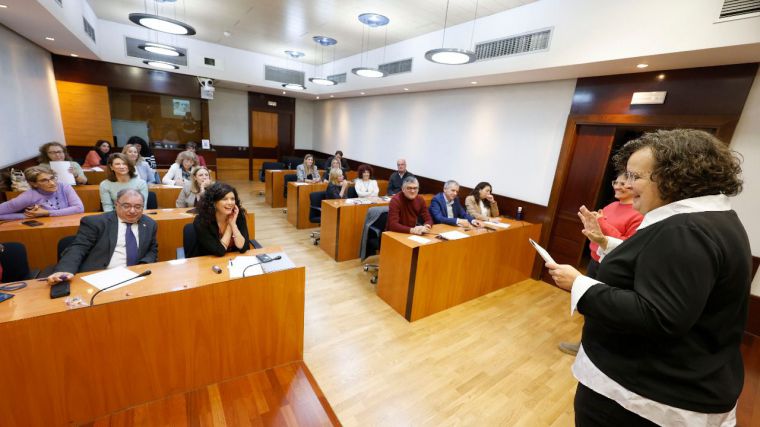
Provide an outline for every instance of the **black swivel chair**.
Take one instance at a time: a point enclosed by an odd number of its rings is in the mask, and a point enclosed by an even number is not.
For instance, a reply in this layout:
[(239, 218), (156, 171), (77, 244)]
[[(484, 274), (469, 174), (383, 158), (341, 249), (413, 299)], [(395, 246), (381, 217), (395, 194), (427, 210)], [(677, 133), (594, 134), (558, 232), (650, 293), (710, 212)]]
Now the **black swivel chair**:
[[(284, 196), (287, 201), (288, 183), (291, 182), (296, 182), (297, 180), (297, 174), (287, 174), (283, 176), (284, 180)], [(287, 207), (283, 209), (283, 213), (287, 213)]]
[(0, 282), (13, 282), (35, 278), (39, 275), (39, 270), (29, 268), (27, 253), (25, 246), (21, 243), (15, 242), (9, 242), (7, 243), (2, 243), (2, 250), (0, 250), (0, 265), (2, 265), (2, 277), (0, 277)]
[[(197, 244), (197, 238), (193, 224), (189, 223), (183, 227), (183, 247), (176, 249), (176, 258), (179, 259), (190, 258), (189, 254), (195, 253), (195, 249)], [(263, 246), (253, 239), (252, 238), (248, 241), (254, 249), (259, 249)]]
[(357, 198), (359, 197), (357, 192), (354, 186), (349, 186), (347, 192), (346, 198)]
[[(379, 252), (380, 251), (382, 234), (386, 229), (388, 214), (386, 210), (371, 224), (369, 225), (367, 239), (365, 246), (366, 258)], [(366, 273), (372, 269), (373, 273), (369, 281), (373, 284), (377, 284), (378, 278), (379, 264), (363, 264), (363, 268)]]
[(146, 208), (149, 209), (158, 209), (157, 196), (155, 192), (149, 191), (148, 196), (148, 198)]
[(268, 170), (273, 170), (286, 169), (286, 164), (281, 162), (263, 162), (262, 165), (260, 172), (260, 182), (264, 182), (265, 180), (265, 171)]
[[(321, 202), (325, 199), (326, 193), (325, 191), (318, 191), (310, 193), (310, 203), (309, 220), (314, 223), (321, 223)], [(318, 245), (320, 240), (320, 231), (316, 231), (311, 233), (312, 241), (314, 245)]]

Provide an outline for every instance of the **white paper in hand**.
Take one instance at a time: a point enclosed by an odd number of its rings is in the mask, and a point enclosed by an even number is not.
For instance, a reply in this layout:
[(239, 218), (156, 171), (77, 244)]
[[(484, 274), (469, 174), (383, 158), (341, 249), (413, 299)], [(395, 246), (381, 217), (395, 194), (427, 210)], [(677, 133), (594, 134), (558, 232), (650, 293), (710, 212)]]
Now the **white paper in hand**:
[(556, 263), (548, 252), (542, 247), (532, 239), (529, 238), (529, 241), (543, 259), (547, 262), (553, 263), (557, 264)]
[(70, 162), (66, 161), (51, 161), (50, 164), (51, 169), (56, 173), (58, 182), (70, 185), (76, 185), (76, 181), (73, 175), (69, 170), (71, 166)]

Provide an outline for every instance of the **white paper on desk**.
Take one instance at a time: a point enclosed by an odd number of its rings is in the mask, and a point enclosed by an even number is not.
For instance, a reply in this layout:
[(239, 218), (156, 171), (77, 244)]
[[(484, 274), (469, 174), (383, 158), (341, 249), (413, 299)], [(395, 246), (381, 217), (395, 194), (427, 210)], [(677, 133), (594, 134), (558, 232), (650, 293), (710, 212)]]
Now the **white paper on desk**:
[(484, 226), (488, 228), (497, 228), (506, 229), (510, 227), (510, 223), (506, 223), (496, 222), (486, 221), (485, 223), (484, 221)]
[[(285, 252), (276, 252), (272, 253), (267, 253), (273, 260), (267, 263), (261, 264), (263, 269), (265, 273), (271, 273), (277, 271), (290, 269), (295, 268), (295, 264), (290, 259)], [(274, 260), (276, 259), (279, 255), (280, 259)]]
[[(100, 290), (119, 282), (138, 276), (139, 273), (136, 273), (124, 267), (118, 267), (85, 276), (82, 276), (82, 279)], [(141, 278), (129, 281), (120, 285), (109, 289), (108, 291), (110, 291), (138, 282), (145, 279), (145, 277), (141, 277)]]
[(263, 274), (263, 271), (260, 264), (260, 260), (254, 256), (238, 256), (230, 261), (232, 262), (228, 265), (229, 279), (241, 278), (245, 269), (249, 268), (245, 271), (246, 277)]
[(105, 170), (101, 168), (96, 166), (97, 167), (93, 167), (89, 170), (91, 171), (98, 172), (102, 172)]
[(556, 263), (548, 252), (542, 247), (532, 239), (529, 238), (529, 241), (543, 259), (547, 262)]
[(441, 236), (447, 240), (456, 240), (464, 238), (471, 237), (470, 236), (466, 234), (459, 231), (453, 230), (455, 231), (443, 232), (445, 233), (440, 233), (440, 237)]
[(50, 161), (50, 166), (52, 170), (56, 173), (58, 182), (70, 185), (76, 185), (76, 181), (73, 174), (68, 170), (72, 167), (69, 161)]
[(418, 243), (424, 244), (432, 242), (431, 241), (431, 240), (426, 238), (414, 235), (408, 237), (409, 239)]
[(298, 186), (305, 185), (309, 185), (309, 183), (303, 182), (294, 182), (294, 185)]

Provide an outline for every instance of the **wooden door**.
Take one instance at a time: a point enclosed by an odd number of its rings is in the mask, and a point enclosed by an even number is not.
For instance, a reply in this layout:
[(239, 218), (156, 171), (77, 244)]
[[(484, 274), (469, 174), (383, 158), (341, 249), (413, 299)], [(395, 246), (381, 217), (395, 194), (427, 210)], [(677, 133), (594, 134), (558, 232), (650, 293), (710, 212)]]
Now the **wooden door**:
[[(279, 137), (278, 130), (279, 122), (277, 113), (264, 112), (258, 111), (251, 111), (251, 123), (248, 166), (249, 170), (249, 180), (254, 180), (254, 175), (258, 176), (259, 169), (253, 166), (257, 163), (254, 159), (257, 148), (262, 149), (273, 149), (277, 150), (279, 143)], [(257, 165), (260, 169), (261, 158)], [(277, 161), (275, 160), (267, 159), (262, 161)]]

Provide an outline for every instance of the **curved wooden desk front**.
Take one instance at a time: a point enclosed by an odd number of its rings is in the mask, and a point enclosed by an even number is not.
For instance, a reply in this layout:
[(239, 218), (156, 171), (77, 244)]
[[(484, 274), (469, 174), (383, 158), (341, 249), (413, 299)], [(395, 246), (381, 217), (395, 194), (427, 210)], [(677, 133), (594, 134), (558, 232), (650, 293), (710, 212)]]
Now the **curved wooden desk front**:
[[(76, 234), (82, 217), (100, 213), (84, 213), (70, 216), (37, 218), (44, 225), (35, 227), (31, 227), (21, 224), (22, 220), (14, 220), (0, 224), (0, 242), (19, 242), (25, 244), (30, 267), (40, 269), (57, 263), (57, 243), (63, 237)], [(171, 209), (146, 210), (145, 214), (157, 222), (158, 261), (173, 260), (176, 256), (176, 249), (182, 246), (184, 225), (193, 222), (194, 214), (187, 213), (189, 208), (174, 208)], [(255, 218), (253, 212), (248, 211), (246, 215), (247, 224), (250, 238), (255, 239)]]
[[(47, 283), (32, 281), (29, 287), (15, 292), (16, 296), (0, 305), (0, 335), (5, 350), (0, 353), (3, 378), (0, 385), (0, 426), (58, 426), (77, 425), (125, 408), (283, 364), (302, 360), (303, 346), (305, 269), (300, 267), (242, 279), (229, 279), (226, 267), (227, 257), (200, 257), (192, 259), (129, 267), (137, 273), (151, 268), (152, 274), (139, 282), (99, 294), (93, 307), (67, 309), (63, 298), (50, 300)], [(71, 296), (79, 295), (88, 301), (95, 289), (78, 277), (71, 281)], [(247, 254), (279, 251), (279, 247), (251, 251)], [(212, 273), (211, 265), (220, 265), (224, 271), (220, 274)]]
[(538, 241), (542, 225), (501, 219), (511, 226), (507, 229), (491, 231), (482, 228), (465, 232), (472, 237), (450, 241), (441, 241), (435, 238), (435, 234), (463, 228), (439, 224), (434, 226), (431, 234), (421, 236), (433, 240), (425, 244), (409, 240), (410, 234), (386, 232), (382, 235), (377, 291), (378, 296), (409, 321), (417, 320), (521, 281), (530, 277), (536, 253), (528, 241), (529, 237)]

